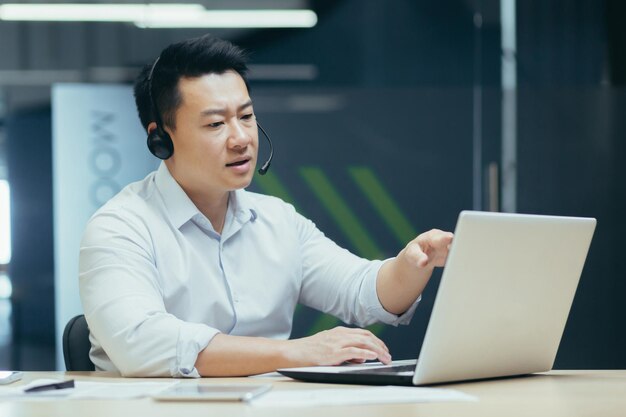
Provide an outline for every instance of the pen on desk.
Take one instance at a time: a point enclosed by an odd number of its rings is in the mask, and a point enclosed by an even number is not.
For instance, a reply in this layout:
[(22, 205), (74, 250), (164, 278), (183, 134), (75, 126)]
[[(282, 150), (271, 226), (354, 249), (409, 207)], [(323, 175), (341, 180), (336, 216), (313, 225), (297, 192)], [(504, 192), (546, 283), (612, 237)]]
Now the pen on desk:
[(26, 393), (33, 393), (46, 391), (63, 389), (68, 388), (74, 388), (75, 386), (74, 380), (67, 380), (62, 382), (43, 385), (32, 387), (23, 391)]

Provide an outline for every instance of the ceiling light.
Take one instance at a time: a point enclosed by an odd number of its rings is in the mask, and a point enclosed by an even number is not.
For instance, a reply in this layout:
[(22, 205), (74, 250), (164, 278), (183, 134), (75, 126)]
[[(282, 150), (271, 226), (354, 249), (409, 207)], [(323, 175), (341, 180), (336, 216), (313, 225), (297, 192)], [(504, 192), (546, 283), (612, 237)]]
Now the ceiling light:
[(142, 19), (165, 19), (169, 17), (178, 19), (192, 16), (205, 10), (201, 4), (74, 4), (66, 3), (64, 4), (8, 4), (0, 5), (0, 19), (5, 20), (32, 21), (84, 21), (117, 22), (132, 22)]
[(27, 21), (44, 21), (67, 22), (71, 21), (94, 22), (131, 22), (142, 28), (306, 28), (315, 26), (317, 22), (317, 15), (312, 10), (292, 9), (272, 10), (268, 9), (250, 10), (207, 10), (200, 4), (76, 4), (69, 3), (50, 4), (6, 4), (0, 5), (0, 20)]
[(210, 10), (185, 16), (150, 17), (144, 20), (135, 21), (136, 26), (144, 28), (309, 28), (315, 26), (317, 22), (317, 14), (310, 10), (271, 10), (263, 9), (261, 10)]

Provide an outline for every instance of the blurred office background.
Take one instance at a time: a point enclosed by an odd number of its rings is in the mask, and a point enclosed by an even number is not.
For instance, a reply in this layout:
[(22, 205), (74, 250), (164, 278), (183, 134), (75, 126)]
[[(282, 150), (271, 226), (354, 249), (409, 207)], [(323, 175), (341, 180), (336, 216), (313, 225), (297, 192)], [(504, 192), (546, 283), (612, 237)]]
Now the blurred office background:
[[(140, 27), (130, 22), (67, 22), (0, 20), (0, 369), (47, 370), (58, 367), (57, 341), (62, 329), (55, 318), (55, 240), (53, 222), (52, 86), (64, 83), (130, 84), (141, 65), (153, 61), (163, 47), (172, 42), (211, 32), (250, 50), (252, 95), (258, 116), (272, 137), (277, 154), (268, 178), (255, 178), (250, 189), (278, 195), (289, 201), (340, 244), (363, 256), (388, 257), (398, 252), (414, 234), (433, 227), (453, 230), (459, 210), (470, 209), (597, 217), (598, 225), (556, 361), (556, 368), (626, 368), (626, 263), (622, 240), (626, 233), (625, 145), (626, 113), (626, 4), (618, 0), (310, 0), (169, 0), (150, 3), (196, 3), (209, 10), (282, 9), (312, 11), (314, 17), (298, 27), (168, 28)], [(441, 271), (436, 273), (409, 328), (373, 328), (390, 345), (394, 358), (412, 358), (426, 328)], [(337, 323), (302, 307), (297, 313), (294, 338)], [(261, 156), (267, 152), (261, 141)]]

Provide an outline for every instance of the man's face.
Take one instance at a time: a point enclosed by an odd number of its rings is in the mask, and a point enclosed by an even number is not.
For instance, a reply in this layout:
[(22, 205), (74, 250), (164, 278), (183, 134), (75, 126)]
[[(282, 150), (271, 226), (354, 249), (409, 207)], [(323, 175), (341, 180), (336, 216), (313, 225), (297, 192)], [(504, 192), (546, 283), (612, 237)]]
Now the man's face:
[(252, 179), (256, 165), (258, 146), (258, 132), (252, 104), (246, 85), (240, 75), (233, 71), (228, 71), (222, 74), (209, 74), (194, 78), (181, 78), (178, 85), (182, 102), (176, 113), (176, 131), (168, 129), (174, 144), (174, 155), (165, 162), (173, 176), (190, 196), (205, 200), (223, 197), (226, 192), (248, 186)]

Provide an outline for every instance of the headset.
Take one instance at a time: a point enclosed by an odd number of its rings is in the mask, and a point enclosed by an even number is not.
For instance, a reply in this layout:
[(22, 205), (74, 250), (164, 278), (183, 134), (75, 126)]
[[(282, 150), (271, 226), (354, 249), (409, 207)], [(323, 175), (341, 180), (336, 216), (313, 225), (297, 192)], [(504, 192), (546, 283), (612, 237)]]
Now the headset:
[[(159, 55), (153, 64), (148, 77), (148, 86), (150, 102), (154, 112), (156, 127), (153, 131), (148, 134), (147, 141), (148, 148), (153, 155), (160, 159), (165, 160), (171, 157), (174, 152), (174, 147), (173, 142), (169, 134), (165, 131), (163, 122), (153, 94), (153, 76), (161, 57)], [(257, 121), (257, 126), (267, 140), (270, 147), (270, 154), (267, 160), (258, 171), (260, 175), (265, 175), (269, 168), (273, 157), (273, 145), (271, 139), (261, 125)]]

